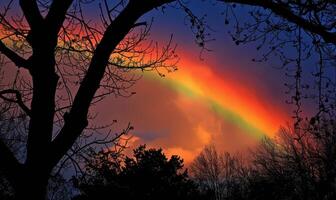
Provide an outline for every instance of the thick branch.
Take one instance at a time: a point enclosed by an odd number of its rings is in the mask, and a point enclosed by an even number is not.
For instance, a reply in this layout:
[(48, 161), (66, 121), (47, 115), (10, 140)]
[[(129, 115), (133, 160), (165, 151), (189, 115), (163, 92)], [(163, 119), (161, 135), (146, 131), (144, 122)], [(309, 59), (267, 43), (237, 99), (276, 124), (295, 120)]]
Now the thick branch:
[(61, 28), (66, 16), (67, 11), (73, 2), (73, 0), (54, 0), (52, 4), (46, 17), (46, 22), (50, 32), (53, 34), (57, 35)]
[[(1, 98), (9, 102), (17, 103), (20, 108), (29, 116), (31, 116), (31, 112), (29, 108), (25, 105), (22, 99), (22, 96), (20, 92), (16, 90), (10, 89), (6, 90), (0, 91), (0, 98)], [(16, 99), (9, 98), (5, 96), (3, 96), (7, 94), (14, 94), (16, 97)]]
[(39, 10), (36, 0), (20, 0), (20, 6), (24, 14), (27, 21), (31, 28), (32, 29), (34, 29), (40, 26), (41, 26), (42, 22), (43, 22), (43, 18)]
[[(26, 164), (38, 168), (44, 163), (42, 157), (44, 157), (50, 146), (52, 139), (55, 111), (55, 98), (59, 76), (57, 74), (55, 68), (56, 61), (55, 58), (55, 47), (57, 46), (58, 38), (58, 33), (64, 22), (66, 13), (73, 1), (74, 0), (53, 0), (47, 15), (39, 25), (31, 27), (32, 31), (30, 33), (31, 43), (33, 50), (32, 60), (33, 66), (32, 70), (30, 71), (33, 79), (33, 97), (31, 103), (31, 115), (29, 127)], [(34, 17), (38, 11), (38, 7)], [(41, 149), (42, 149), (46, 152), (42, 152)], [(33, 21), (38, 19), (34, 18)]]
[(155, 8), (167, 3), (174, 1), (172, 0), (154, 0), (138, 1), (132, 0), (119, 15), (109, 26), (104, 34), (103, 38), (97, 46), (93, 56), (88, 70), (86, 76), (85, 76), (74, 100), (73, 106), (68, 114), (64, 116), (65, 122), (64, 126), (58, 135), (54, 140), (52, 144), (53, 153), (52, 157), (53, 161), (52, 166), (56, 165), (57, 163), (71, 147), (87, 125), (87, 116), (90, 105), (103, 77), (111, 54), (132, 28), (138, 19), (144, 14)]
[(307, 31), (320, 36), (324, 39), (325, 42), (330, 43), (336, 44), (336, 33), (334, 32), (329, 32), (327, 27), (325, 27), (319, 24), (314, 23), (305, 19), (300, 16), (297, 15), (290, 10), (285, 4), (281, 3), (276, 3), (272, 1), (268, 0), (257, 0), (259, 1), (251, 0), (221, 0), (219, 1), (230, 3), (236, 3), (248, 5), (261, 7), (266, 9), (270, 9), (272, 12), (281, 17), (289, 21), (290, 22), (294, 23), (301, 27)]
[(20, 68), (21, 67), (28, 69), (30, 68), (30, 66), (28, 60), (25, 59), (20, 56), (10, 49), (0, 40), (0, 52), (3, 54), (13, 62), (16, 66)]

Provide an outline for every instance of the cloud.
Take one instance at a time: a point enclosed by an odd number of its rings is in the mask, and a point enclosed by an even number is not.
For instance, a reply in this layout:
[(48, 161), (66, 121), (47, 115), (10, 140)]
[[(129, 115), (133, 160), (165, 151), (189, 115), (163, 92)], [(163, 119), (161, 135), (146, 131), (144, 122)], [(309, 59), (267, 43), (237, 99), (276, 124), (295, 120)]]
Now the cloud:
[(253, 139), (245, 133), (238, 127), (225, 121), (204, 104), (196, 99), (192, 99), (177, 93), (155, 80), (143, 78), (139, 81), (133, 90), (138, 94), (128, 98), (109, 98), (101, 103), (96, 109), (99, 113), (99, 118), (95, 119), (101, 123), (107, 123), (113, 120), (117, 120), (118, 124), (115, 130), (122, 129), (130, 122), (135, 129), (132, 133), (136, 139), (131, 143), (133, 148), (141, 144), (146, 144), (150, 147), (163, 148), (168, 155), (178, 154), (188, 163), (201, 151), (204, 146), (213, 143), (227, 151), (236, 151), (247, 147)]

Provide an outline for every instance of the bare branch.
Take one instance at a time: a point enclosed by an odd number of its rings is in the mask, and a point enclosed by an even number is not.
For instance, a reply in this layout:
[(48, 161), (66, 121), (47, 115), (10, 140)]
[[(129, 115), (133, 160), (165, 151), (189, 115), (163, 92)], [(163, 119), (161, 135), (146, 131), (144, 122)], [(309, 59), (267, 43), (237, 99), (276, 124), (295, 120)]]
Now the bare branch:
[[(21, 94), (18, 90), (8, 89), (6, 90), (0, 91), (0, 98), (1, 98), (9, 102), (17, 103), (20, 108), (29, 116), (31, 116), (31, 111), (24, 103), (22, 99), (22, 95)], [(7, 94), (14, 94), (16, 98), (17, 99), (13, 99), (5, 96), (3, 96)]]
[(29, 61), (23, 58), (19, 55), (13, 51), (9, 48), (0, 40), (0, 52), (5, 55), (18, 67), (22, 67), (26, 69), (30, 69), (30, 66)]
[(45, 19), (46, 19), (46, 23), (48, 24), (48, 28), (50, 28), (51, 33), (55, 34), (57, 35), (61, 28), (66, 16), (67, 11), (73, 2), (73, 0), (54, 0), (50, 7), (50, 9)]
[(108, 27), (94, 53), (88, 70), (81, 84), (76, 96), (72, 107), (69, 113), (64, 116), (65, 124), (59, 134), (57, 135), (52, 144), (53, 164), (56, 164), (71, 147), (87, 125), (88, 125), (87, 117), (89, 108), (96, 92), (97, 92), (104, 74), (109, 62), (110, 56), (117, 46), (125, 37), (134, 26), (137, 20), (144, 14), (155, 8), (167, 3), (172, 2), (172, 0), (163, 0), (159, 1), (146, 1), (146, 3), (137, 1), (130, 1), (123, 11), (120, 13)]
[(38, 7), (37, 2), (36, 0), (20, 0), (20, 5), (23, 12), (27, 21), (31, 28), (32, 29), (38, 28), (38, 27), (42, 25), (43, 19)]
[(294, 23), (301, 27), (307, 31), (321, 36), (324, 40), (325, 42), (330, 43), (336, 44), (336, 34), (335, 32), (331, 32), (329, 31), (330, 27), (326, 27), (322, 25), (306, 19), (294, 13), (286, 4), (279, 1), (273, 2), (275, 1), (263, 0), (256, 1), (250, 0), (221, 0), (219, 1), (230, 3), (235, 3), (244, 4), (248, 5), (261, 7), (266, 9), (270, 9), (272, 12), (281, 17), (284, 18), (290, 22)]

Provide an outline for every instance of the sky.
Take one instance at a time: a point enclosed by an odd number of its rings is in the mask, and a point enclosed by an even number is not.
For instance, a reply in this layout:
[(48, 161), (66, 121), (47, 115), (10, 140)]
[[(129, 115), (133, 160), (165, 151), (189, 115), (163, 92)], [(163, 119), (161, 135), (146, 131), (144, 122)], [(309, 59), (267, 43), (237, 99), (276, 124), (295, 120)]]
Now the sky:
[[(178, 70), (172, 73), (166, 73), (165, 77), (161, 77), (155, 72), (134, 72), (142, 77), (129, 91), (137, 93), (128, 98), (111, 96), (93, 107), (91, 111), (98, 113), (92, 124), (107, 124), (115, 120), (118, 122), (112, 129), (118, 133), (130, 123), (134, 128), (129, 134), (133, 136), (129, 144), (131, 149), (141, 144), (146, 144), (150, 147), (162, 147), (167, 155), (179, 154), (188, 164), (206, 145), (213, 144), (222, 151), (236, 152), (245, 151), (252, 146), (264, 136), (274, 137), (280, 126), (285, 126), (287, 122), (291, 121), (292, 107), (284, 102), (288, 99), (284, 85), (287, 80), (283, 70), (276, 69), (275, 63), (256, 63), (251, 60), (261, 55), (253, 44), (236, 46), (227, 32), (233, 29), (224, 23), (225, 17), (221, 14), (225, 8), (218, 4), (209, 4), (199, 0), (190, 2), (189, 8), (199, 16), (207, 15), (205, 19), (210, 28), (211, 38), (215, 39), (206, 44), (211, 51), (202, 51), (194, 41), (195, 37), (190, 28), (182, 11), (171, 7), (166, 8), (164, 14), (158, 10), (152, 11), (141, 19), (149, 21), (153, 19), (153, 23), (149, 39), (162, 45), (167, 43), (173, 34), (173, 42), (178, 45), (176, 52), (179, 57)], [(84, 8), (87, 18), (93, 21), (99, 20), (99, 10), (88, 7)], [(248, 18), (244, 8), (237, 11), (242, 19)]]
[(253, 45), (236, 46), (227, 32), (231, 29), (224, 24), (224, 17), (220, 14), (223, 8), (218, 5), (210, 5), (198, 3), (190, 5), (192, 10), (201, 15), (206, 12), (208, 25), (212, 28), (211, 37), (215, 39), (207, 44), (211, 51), (201, 53), (201, 49), (195, 44), (193, 35), (185, 20), (185, 14), (178, 10), (169, 7), (164, 14), (157, 11), (151, 12), (144, 19), (154, 18), (150, 39), (164, 45), (173, 33), (173, 41), (178, 45), (177, 50), (179, 57), (178, 70), (173, 73), (167, 73), (163, 79), (155, 72), (144, 72), (141, 79), (131, 90), (137, 93), (129, 98), (112, 97), (101, 103), (95, 109), (100, 113), (96, 121), (102, 123), (108, 121), (117, 120), (116, 130), (121, 129), (131, 123), (135, 128), (131, 133), (133, 137), (130, 144), (131, 148), (141, 144), (146, 144), (151, 147), (162, 147), (168, 155), (179, 154), (188, 164), (206, 145), (213, 144), (222, 151), (237, 152), (245, 151), (252, 146), (263, 136), (274, 137), (279, 128), (291, 120), (291, 114), (292, 108), (284, 102), (289, 98), (285, 94), (284, 84), (287, 80), (282, 70), (276, 69), (269, 63), (257, 63), (250, 61), (259, 55)]

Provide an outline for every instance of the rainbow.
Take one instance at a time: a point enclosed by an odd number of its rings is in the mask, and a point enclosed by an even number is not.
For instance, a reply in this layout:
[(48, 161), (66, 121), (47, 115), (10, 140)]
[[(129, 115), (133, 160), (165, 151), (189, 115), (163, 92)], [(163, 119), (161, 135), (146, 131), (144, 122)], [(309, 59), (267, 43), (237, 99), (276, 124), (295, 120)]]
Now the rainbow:
[[(254, 93), (252, 86), (246, 86), (239, 83), (235, 82), (230, 79), (227, 80), (213, 70), (211, 67), (202, 65), (200, 61), (198, 60), (194, 62), (192, 61), (183, 59), (179, 64), (181, 66), (177, 72), (171, 73), (165, 78), (158, 76), (155, 72), (143, 74), (145, 78), (154, 80), (161, 83), (172, 90), (191, 99), (197, 100), (201, 102), (224, 120), (235, 125), (248, 134), (254, 137), (259, 138), (266, 136), (274, 136), (278, 130), (280, 125), (284, 123), (288, 117), (279, 110), (275, 108), (277, 106), (271, 105), (264, 100), (268, 98), (260, 98), (260, 94)], [(187, 56), (180, 56), (186, 58)]]
[(159, 82), (177, 93), (193, 100), (196, 100), (205, 105), (224, 120), (236, 126), (246, 133), (256, 138), (260, 138), (266, 136), (273, 137), (278, 130), (281, 124), (283, 124), (287, 116), (283, 115), (281, 111), (276, 109), (274, 105), (270, 105), (270, 102), (266, 102), (267, 98), (262, 98), (260, 94), (258, 94), (252, 90), (252, 86), (246, 86), (231, 80), (225, 80), (225, 77), (224, 77), (207, 66), (202, 66), (200, 63), (182, 60), (179, 64), (181, 66), (177, 72), (171, 73), (164, 78), (161, 77), (154, 73), (145, 73), (144, 77), (147, 79), (151, 79)]

